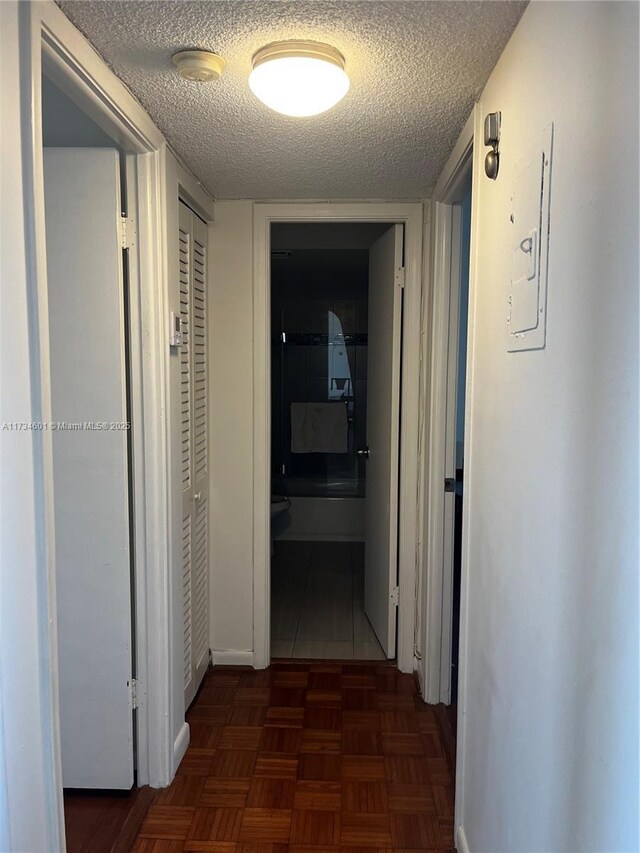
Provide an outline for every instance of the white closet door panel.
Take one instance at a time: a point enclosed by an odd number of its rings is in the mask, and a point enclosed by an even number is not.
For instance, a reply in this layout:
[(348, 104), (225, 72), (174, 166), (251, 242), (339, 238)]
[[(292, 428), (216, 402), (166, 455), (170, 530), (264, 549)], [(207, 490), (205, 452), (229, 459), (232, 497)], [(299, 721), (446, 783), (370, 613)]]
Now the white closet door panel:
[(179, 249), (180, 301), (183, 341), (180, 353), (181, 365), (180, 417), (182, 464), (183, 532), (183, 589), (185, 706), (190, 705), (209, 663), (208, 620), (208, 408), (207, 344), (207, 227), (185, 204), (180, 203), (178, 245)]
[(193, 430), (195, 529), (195, 537), (192, 578), (193, 599), (194, 665), (194, 677), (196, 684), (200, 684), (209, 663), (208, 618), (209, 532), (208, 492), (209, 488), (208, 465), (208, 386), (207, 363), (207, 226), (192, 213), (193, 241), (192, 311), (193, 377)]
[[(85, 427), (53, 432), (55, 543), (63, 785), (76, 788), (130, 788), (133, 783), (133, 734), (130, 682), (132, 671), (132, 617), (127, 432), (122, 429), (89, 429)], [(44, 156), (45, 199), (49, 304), (52, 409), (53, 421), (77, 424), (117, 424), (126, 422), (126, 378), (122, 254), (120, 243), (120, 188), (118, 155), (114, 149), (45, 149)]]

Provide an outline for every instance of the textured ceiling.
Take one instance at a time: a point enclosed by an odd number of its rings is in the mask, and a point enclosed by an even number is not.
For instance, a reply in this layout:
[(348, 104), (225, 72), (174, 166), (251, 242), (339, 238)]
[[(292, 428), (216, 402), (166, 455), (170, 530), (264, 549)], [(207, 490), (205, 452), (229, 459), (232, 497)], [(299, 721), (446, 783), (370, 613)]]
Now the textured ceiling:
[[(392, 0), (270, 0), (212, 0), (208, 2), (115, 0), (60, 0), (59, 5), (142, 103), (176, 151), (216, 198), (420, 198), (429, 194), (475, 101), (527, 4), (522, 2), (443, 2)], [(247, 82), (253, 53), (267, 42), (296, 37), (329, 42), (344, 53), (351, 82), (350, 92), (333, 110), (316, 117), (295, 120), (272, 112), (252, 95)], [(208, 49), (222, 54), (228, 62), (223, 77), (218, 83), (200, 84), (184, 81), (175, 71), (169, 57), (179, 49)]]

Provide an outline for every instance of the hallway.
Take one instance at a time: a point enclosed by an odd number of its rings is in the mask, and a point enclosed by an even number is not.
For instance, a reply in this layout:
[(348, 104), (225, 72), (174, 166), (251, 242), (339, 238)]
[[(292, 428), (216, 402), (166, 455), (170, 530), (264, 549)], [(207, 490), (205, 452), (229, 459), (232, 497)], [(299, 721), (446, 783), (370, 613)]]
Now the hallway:
[(449, 851), (453, 844), (453, 775), (443, 748), (433, 707), (423, 705), (417, 693), (413, 676), (400, 674), (392, 665), (281, 662), (263, 671), (227, 668), (210, 669), (188, 717), (192, 741), (170, 788), (158, 792), (133, 848), (136, 853), (178, 853), (182, 851), (225, 851), (276, 853), (280, 851), (399, 850)]

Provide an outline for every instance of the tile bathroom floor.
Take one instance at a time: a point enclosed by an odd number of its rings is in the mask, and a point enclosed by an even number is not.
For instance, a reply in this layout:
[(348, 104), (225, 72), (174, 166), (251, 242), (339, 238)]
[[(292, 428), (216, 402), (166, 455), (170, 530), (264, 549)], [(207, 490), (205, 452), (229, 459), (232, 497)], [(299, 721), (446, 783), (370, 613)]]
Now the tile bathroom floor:
[(347, 660), (386, 660), (385, 655), (364, 612), (364, 543), (276, 541), (271, 570), (271, 658), (293, 658)]

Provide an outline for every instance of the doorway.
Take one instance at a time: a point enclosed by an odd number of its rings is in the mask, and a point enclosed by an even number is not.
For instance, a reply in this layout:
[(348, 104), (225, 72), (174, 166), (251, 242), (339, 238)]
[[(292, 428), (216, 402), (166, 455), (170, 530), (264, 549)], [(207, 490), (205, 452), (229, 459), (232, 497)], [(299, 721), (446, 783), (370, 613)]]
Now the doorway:
[[(387, 224), (274, 224), (271, 228), (271, 381), (272, 465), (271, 520), (271, 640), (273, 657), (352, 659), (386, 659), (395, 655), (395, 606), (388, 615), (389, 586), (397, 586), (396, 534), (387, 543), (375, 543), (377, 530), (398, 523), (390, 518), (373, 519), (382, 489), (390, 495), (385, 507), (378, 507), (377, 514), (397, 513), (398, 435), (383, 435), (379, 425), (367, 423), (370, 414), (396, 425), (399, 396), (399, 345), (401, 322), (401, 289), (395, 280), (394, 267), (402, 265), (402, 232), (397, 235), (399, 259), (395, 259), (395, 226)], [(377, 464), (385, 454), (392, 460), (385, 473)], [(376, 443), (375, 461), (370, 459), (369, 443)], [(366, 485), (373, 466), (373, 493)], [(369, 321), (376, 323), (372, 347)], [(389, 417), (391, 402), (395, 402), (396, 418)], [(384, 401), (386, 386), (396, 382)], [(369, 366), (373, 373), (373, 386), (368, 382)]]
[[(254, 358), (254, 666), (267, 666), (271, 658), (271, 619), (298, 608), (298, 624), (303, 630), (276, 647), (282, 654), (291, 655), (298, 639), (298, 655), (307, 657), (308, 644), (325, 642), (307, 635), (319, 631), (314, 589), (342, 588), (343, 615), (323, 621), (346, 623), (352, 638), (336, 641), (350, 645), (345, 655), (352, 658), (357, 643), (370, 644), (369, 653), (397, 659), (400, 669), (412, 670), (416, 534), (417, 418), (421, 285), (422, 204), (255, 205)], [(375, 228), (358, 248), (366, 252), (367, 358), (361, 351), (359, 377), (356, 349), (365, 339), (344, 342), (343, 320), (324, 296), (323, 325), (318, 341), (299, 336), (315, 334), (313, 329), (294, 333), (294, 342), (280, 326), (276, 299), (271, 298), (278, 267), (294, 257), (291, 245), (277, 244), (279, 229), (312, 225), (331, 228), (336, 235), (346, 227)], [(297, 579), (297, 603), (283, 603), (271, 613), (271, 553), (275, 553), (276, 571), (291, 575), (296, 561), (307, 566)], [(288, 371), (308, 371), (306, 391), (321, 389), (322, 398), (290, 399), (281, 373), (289, 364)], [(326, 416), (344, 445), (314, 449), (308, 444), (327, 432), (317, 424)], [(371, 418), (371, 393), (358, 401), (356, 382), (375, 384), (381, 403)], [(330, 585), (316, 575), (322, 564), (342, 567), (343, 581)], [(377, 316), (389, 318), (388, 333), (370, 335)], [(362, 616), (371, 627), (361, 639), (355, 640), (355, 623)], [(364, 599), (360, 608), (354, 598), (359, 576), (363, 579)], [(355, 418), (357, 405), (370, 410), (358, 428)], [(375, 545), (367, 551), (362, 547), (368, 525)], [(389, 286), (370, 287), (377, 269)], [(311, 378), (311, 356), (316, 366), (322, 362), (323, 374)], [(271, 503), (276, 505), (273, 541), (271, 534)], [(356, 310), (352, 309), (353, 334), (359, 335)], [(372, 346), (386, 352), (377, 360), (372, 354)], [(316, 494), (282, 494), (302, 489)], [(332, 503), (340, 502), (341, 512), (332, 512)], [(341, 244), (325, 244), (324, 249), (339, 249)], [(318, 656), (332, 655), (316, 646)], [(365, 296), (345, 295), (346, 302)], [(335, 612), (327, 601), (324, 612)], [(321, 407), (313, 413), (308, 410), (317, 403)]]

